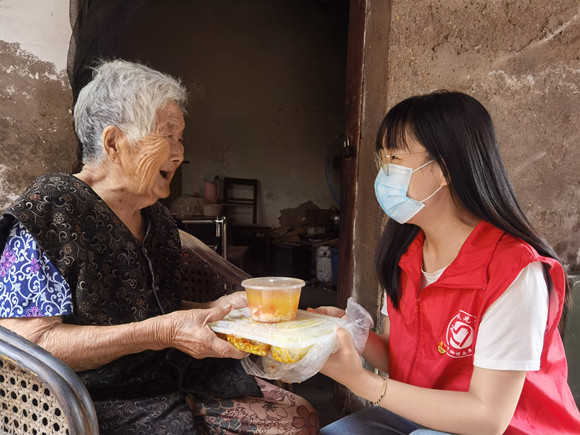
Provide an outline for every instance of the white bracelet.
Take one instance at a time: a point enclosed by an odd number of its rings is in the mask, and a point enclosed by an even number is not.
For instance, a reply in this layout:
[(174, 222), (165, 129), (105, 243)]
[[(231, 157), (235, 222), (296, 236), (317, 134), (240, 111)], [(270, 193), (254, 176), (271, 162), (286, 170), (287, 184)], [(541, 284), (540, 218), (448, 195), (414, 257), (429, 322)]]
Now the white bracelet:
[(382, 377), (383, 383), (382, 391), (380, 396), (378, 400), (373, 402), (370, 402), (372, 406), (377, 406), (381, 401), (385, 395), (387, 390), (387, 380), (385, 376), (381, 374), (380, 376)]

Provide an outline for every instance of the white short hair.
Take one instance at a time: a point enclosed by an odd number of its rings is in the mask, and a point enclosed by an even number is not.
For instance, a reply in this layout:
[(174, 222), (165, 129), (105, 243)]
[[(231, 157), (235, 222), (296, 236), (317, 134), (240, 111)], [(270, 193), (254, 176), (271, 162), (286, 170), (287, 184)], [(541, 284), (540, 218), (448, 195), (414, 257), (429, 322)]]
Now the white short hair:
[(102, 140), (102, 135), (105, 128), (112, 125), (116, 126), (126, 134), (130, 142), (134, 143), (156, 129), (156, 112), (170, 102), (176, 102), (185, 114), (187, 101), (187, 91), (180, 80), (141, 64), (122, 60), (111, 61), (101, 61), (93, 70), (93, 78), (79, 93), (74, 109), (73, 115), (76, 134), (82, 146), (82, 155), (83, 163), (97, 163), (103, 160), (105, 156)]

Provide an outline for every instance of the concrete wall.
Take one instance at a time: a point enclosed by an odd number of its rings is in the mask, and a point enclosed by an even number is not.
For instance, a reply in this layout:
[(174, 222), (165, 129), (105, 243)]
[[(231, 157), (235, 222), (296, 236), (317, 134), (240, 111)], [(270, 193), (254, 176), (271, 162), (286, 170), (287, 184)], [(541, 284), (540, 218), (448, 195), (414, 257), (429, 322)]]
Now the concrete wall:
[(72, 129), (71, 112), (72, 95), (66, 74), (66, 58), (71, 31), (68, 22), (68, 3), (61, 0), (0, 0), (0, 210), (4, 209), (27, 187), (31, 180), (46, 172), (70, 171), (76, 156), (76, 140)]
[(577, 0), (523, 1), (519, 0), (487, 1), (435, 1), (409, 2), (394, 0), (392, 4), (387, 77), (387, 100), (389, 106), (410, 95), (443, 88), (468, 92), (482, 102), (490, 112), (496, 126), (500, 149), (521, 205), (531, 221), (548, 239), (571, 270), (580, 269), (580, 122), (580, 5)]

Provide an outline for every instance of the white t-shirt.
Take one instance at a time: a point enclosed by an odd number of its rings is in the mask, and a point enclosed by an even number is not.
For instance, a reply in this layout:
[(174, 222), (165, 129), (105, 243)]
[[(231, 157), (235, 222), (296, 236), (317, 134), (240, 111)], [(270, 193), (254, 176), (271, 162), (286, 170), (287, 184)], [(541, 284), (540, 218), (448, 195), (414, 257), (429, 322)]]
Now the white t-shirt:
[[(474, 355), (474, 365), (484, 369), (533, 371), (539, 370), (545, 330), (547, 322), (549, 301), (548, 290), (541, 262), (533, 262), (524, 268), (509, 287), (489, 308), (483, 316), (479, 329)], [(444, 268), (432, 273), (422, 272), (422, 288), (438, 280), (446, 268)], [(388, 316), (386, 301), (386, 292), (384, 292), (384, 300), (381, 313)]]

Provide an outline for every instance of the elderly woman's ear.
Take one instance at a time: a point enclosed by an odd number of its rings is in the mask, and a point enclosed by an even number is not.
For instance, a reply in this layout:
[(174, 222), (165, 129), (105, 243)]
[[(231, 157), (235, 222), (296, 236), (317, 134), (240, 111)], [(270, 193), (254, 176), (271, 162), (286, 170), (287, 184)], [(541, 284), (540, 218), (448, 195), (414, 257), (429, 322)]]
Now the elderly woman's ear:
[(112, 163), (119, 163), (120, 154), (127, 151), (125, 148), (129, 145), (125, 134), (116, 126), (107, 126), (104, 131), (102, 136), (104, 151), (108, 158)]

